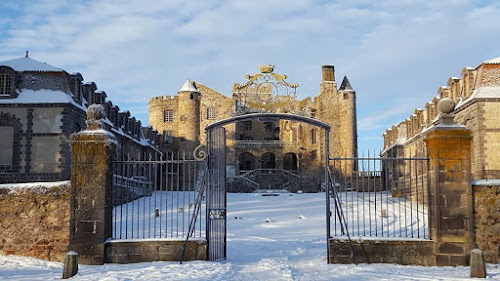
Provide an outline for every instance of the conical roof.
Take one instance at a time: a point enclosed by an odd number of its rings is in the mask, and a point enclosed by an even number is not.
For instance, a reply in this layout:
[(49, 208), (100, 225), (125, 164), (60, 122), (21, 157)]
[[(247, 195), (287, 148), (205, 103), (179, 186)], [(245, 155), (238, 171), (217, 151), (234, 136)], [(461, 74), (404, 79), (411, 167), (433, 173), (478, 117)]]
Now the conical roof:
[(189, 79), (185, 81), (185, 82), (179, 91), (180, 92), (199, 92), (194, 82)]
[(339, 91), (355, 91), (352, 88), (352, 87), (347, 77), (348, 76), (344, 76), (343, 80), (339, 89)]

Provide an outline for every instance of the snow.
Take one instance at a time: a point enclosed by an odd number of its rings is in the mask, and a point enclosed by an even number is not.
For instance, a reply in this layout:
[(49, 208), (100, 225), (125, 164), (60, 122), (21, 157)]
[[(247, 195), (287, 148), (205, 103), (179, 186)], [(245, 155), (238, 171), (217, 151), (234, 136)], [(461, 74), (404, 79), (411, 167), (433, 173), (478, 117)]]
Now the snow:
[(481, 87), (475, 90), (474, 91), (471, 95), (464, 100), (461, 99), (457, 105), (456, 105), (455, 109), (457, 109), (468, 103), (470, 101), (474, 99), (485, 98), (496, 98), (496, 99), (500, 98), (500, 87), (498, 86), (484, 86), (486, 87)]
[(2, 104), (22, 103), (23, 104), (44, 103), (70, 103), (71, 97), (67, 94), (61, 91), (45, 90), (47, 89), (34, 91), (34, 90), (23, 89), (17, 93), (19, 94), (17, 98), (9, 99), (3, 99)]
[(9, 189), (13, 190), (31, 188), (35, 188), (42, 187), (49, 188), (61, 186), (70, 184), (70, 180), (65, 180), (67, 181), (47, 182), (41, 182), (21, 183), (8, 183), (0, 184), (0, 189)]
[[(429, 267), (386, 264), (335, 265), (326, 263), (325, 204), (325, 193), (309, 194), (288, 194), (282, 193), (277, 196), (261, 196), (261, 194), (228, 194), (228, 213), (227, 217), (228, 229), (228, 260), (220, 262), (194, 261), (185, 262), (181, 265), (177, 262), (154, 262), (129, 264), (79, 265), (79, 273), (70, 280), (105, 280), (109, 281), (132, 280), (297, 280), (469, 280), (469, 267)], [(44, 261), (28, 257), (12, 256), (0, 256), (0, 280), (58, 280), (62, 277), (63, 263)], [(489, 280), (500, 280), (500, 264), (488, 264), (487, 271)], [(269, 223), (265, 222), (266, 218), (271, 219)]]
[(483, 64), (500, 64), (500, 57), (496, 57), (498, 58), (494, 58), (489, 60), (484, 61)]
[(4, 65), (10, 67), (16, 71), (30, 71), (51, 72), (60, 72), (64, 71), (63, 69), (55, 67), (46, 63), (35, 60), (28, 57), (24, 57), (16, 59), (10, 60), (0, 62), (0, 65)]
[(472, 185), (479, 186), (496, 186), (500, 185), (500, 179), (483, 179), (479, 180), (474, 180), (472, 181)]
[(194, 82), (188, 79), (189, 80), (186, 80), (179, 91), (180, 92), (198, 92), (198, 90), (195, 85)]

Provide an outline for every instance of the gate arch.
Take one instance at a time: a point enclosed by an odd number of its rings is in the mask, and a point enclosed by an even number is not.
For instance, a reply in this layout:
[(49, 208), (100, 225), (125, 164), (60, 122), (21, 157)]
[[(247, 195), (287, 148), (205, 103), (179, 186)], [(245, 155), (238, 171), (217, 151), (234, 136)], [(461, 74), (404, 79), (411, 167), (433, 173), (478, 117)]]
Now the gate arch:
[[(227, 226), (226, 213), (227, 209), (226, 194), (226, 135), (224, 126), (241, 121), (256, 120), (263, 122), (286, 120), (297, 121), (316, 126), (324, 130), (325, 144), (324, 182), (327, 183), (329, 175), (328, 169), (329, 159), (329, 143), (330, 125), (317, 119), (307, 117), (299, 115), (284, 113), (249, 113), (221, 120), (204, 127), (207, 137), (207, 165), (206, 212), (207, 256), (209, 260), (214, 261), (222, 260), (226, 259), (226, 238)], [(329, 218), (327, 218), (327, 226), (329, 223)]]

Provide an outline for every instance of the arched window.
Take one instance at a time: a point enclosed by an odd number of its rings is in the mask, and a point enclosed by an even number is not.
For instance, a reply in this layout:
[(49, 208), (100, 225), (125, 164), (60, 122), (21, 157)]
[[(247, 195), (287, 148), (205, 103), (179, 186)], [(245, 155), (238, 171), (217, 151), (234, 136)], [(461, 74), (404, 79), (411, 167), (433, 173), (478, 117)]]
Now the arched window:
[(254, 170), (255, 168), (255, 158), (252, 154), (247, 152), (244, 152), (239, 155), (239, 170), (242, 171)]
[(270, 152), (267, 152), (263, 154), (261, 158), (262, 164), (262, 168), (265, 169), (274, 169), (275, 167), (275, 156), (274, 154)]
[(294, 153), (286, 153), (283, 157), (283, 169), (288, 170), (298, 170), (298, 158), (296, 154)]
[(0, 73), (0, 96), (9, 96), (11, 95), (12, 87), (13, 82), (12, 75), (8, 73)]

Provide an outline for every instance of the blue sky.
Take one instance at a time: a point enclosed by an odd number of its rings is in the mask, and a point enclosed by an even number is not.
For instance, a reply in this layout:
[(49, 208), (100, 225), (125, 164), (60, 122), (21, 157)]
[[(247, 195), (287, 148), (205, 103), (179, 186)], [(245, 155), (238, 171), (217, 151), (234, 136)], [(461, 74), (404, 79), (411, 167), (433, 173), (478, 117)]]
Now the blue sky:
[(385, 129), (409, 116), (416, 107), (422, 107), (437, 94), (438, 86), (445, 85), (449, 76), (459, 76), (463, 66), (475, 67), (485, 60), (500, 56), (500, 5), (495, 1), (462, 0), (434, 1), (405, 0), (369, 1), (364, 0), (314, 1), (267, 0), (244, 1), (183, 1), (175, 0), (150, 2), (126, 0), (64, 1), (0, 1), (0, 60), (22, 57), (26, 49), (30, 51), (30, 57), (73, 72), (80, 72), (86, 81), (95, 81), (100, 90), (104, 90), (112, 101), (147, 123), (147, 103), (150, 98), (159, 95), (174, 95), (188, 77), (229, 96), (234, 82), (243, 82), (245, 75), (257, 72), (259, 63), (276, 64), (275, 72), (288, 75), (288, 81), (300, 84), (298, 92), (301, 97), (318, 95), (322, 64), (334, 64), (338, 82), (346, 73), (357, 94), (358, 118), (358, 141), (360, 149), (381, 149)]

